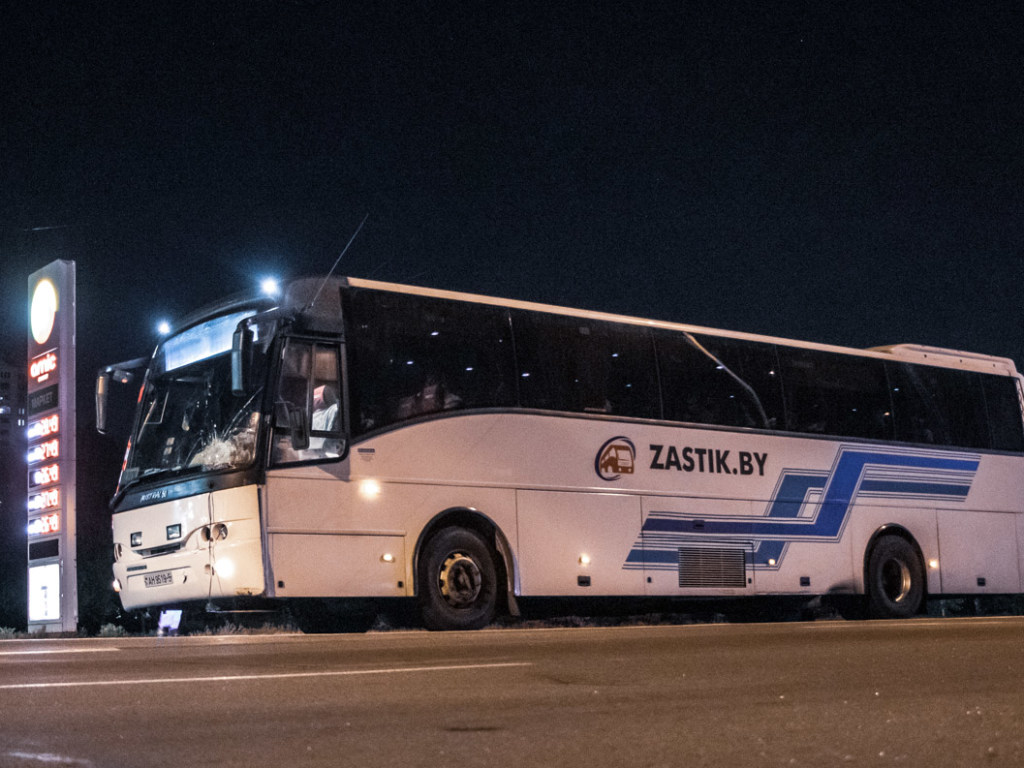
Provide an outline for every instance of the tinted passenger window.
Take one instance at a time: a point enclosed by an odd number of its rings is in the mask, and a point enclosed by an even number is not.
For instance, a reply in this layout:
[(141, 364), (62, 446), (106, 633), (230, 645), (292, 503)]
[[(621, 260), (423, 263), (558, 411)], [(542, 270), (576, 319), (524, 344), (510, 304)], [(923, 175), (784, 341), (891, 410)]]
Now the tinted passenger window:
[(346, 337), (353, 433), (358, 434), (421, 415), (466, 408), (507, 407), (515, 404), (514, 359), (507, 313), (501, 308), (418, 296), (370, 291), (353, 291), (346, 296)]
[(726, 374), (748, 397), (744, 398), (735, 397), (740, 409), (731, 425), (771, 429), (783, 429), (785, 422), (783, 417), (782, 398), (776, 353), (774, 345), (744, 340), (694, 334), (693, 337), (703, 350), (713, 357), (717, 369)]
[(765, 419), (761, 414), (763, 408), (753, 388), (725, 366), (724, 362), (717, 358), (691, 335), (677, 332), (655, 331), (655, 337), (664, 412), (664, 416), (667, 420), (740, 427), (766, 427)]
[(1024, 427), (1022, 420), (1020, 399), (1017, 381), (1011, 378), (988, 375), (980, 375), (992, 440), (992, 447), (999, 450), (1016, 451), (1024, 451)]
[(892, 439), (892, 405), (889, 398), (883, 361), (814, 350), (790, 348), (778, 348), (785, 392), (788, 429), (795, 432), (878, 439)]
[(521, 404), (528, 408), (620, 415), (645, 418), (657, 418), (660, 412), (652, 341), (646, 328), (549, 314), (518, 312), (513, 314), (519, 374)]
[(991, 442), (983, 400), (980, 396), (979, 374), (973, 372), (904, 363), (887, 364), (895, 414), (896, 439), (903, 441), (974, 448), (988, 448)]

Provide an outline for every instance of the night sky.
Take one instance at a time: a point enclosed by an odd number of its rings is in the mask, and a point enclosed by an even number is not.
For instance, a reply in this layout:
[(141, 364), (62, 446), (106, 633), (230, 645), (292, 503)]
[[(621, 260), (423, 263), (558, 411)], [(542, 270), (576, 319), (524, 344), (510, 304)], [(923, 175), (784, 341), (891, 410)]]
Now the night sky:
[(1024, 47), (1018, 42), (1024, 11), (1018, 3), (691, 3), (603, 4), (566, 10), (560, 4), (248, 2), (81, 4), (20, 3), (2, 19), (3, 97), (0, 237), (5, 335), (24, 339), (26, 273), (58, 257), (78, 261), (82, 354), (104, 362), (149, 351), (156, 320), (253, 284), (264, 273), (292, 276), (326, 271), (365, 214), (370, 217), (339, 272), (857, 346), (907, 341), (977, 350), (1024, 359), (1024, 334), (1017, 295), (1024, 282)]
[(87, 381), (99, 365), (148, 353), (156, 342), (155, 325), (273, 274), (285, 278), (327, 271), (365, 215), (367, 223), (338, 268), (341, 273), (860, 347), (909, 341), (990, 353), (1024, 362), (1024, 328), (1018, 295), (1024, 283), (1024, 7), (1017, 3), (892, 2), (412, 3), (341, 3), (306, 0), (209, 1), (192, 3), (8, 3), (0, 14), (0, 168), (0, 354), (24, 357), (28, 274), (58, 257), (79, 264), (79, 374)]

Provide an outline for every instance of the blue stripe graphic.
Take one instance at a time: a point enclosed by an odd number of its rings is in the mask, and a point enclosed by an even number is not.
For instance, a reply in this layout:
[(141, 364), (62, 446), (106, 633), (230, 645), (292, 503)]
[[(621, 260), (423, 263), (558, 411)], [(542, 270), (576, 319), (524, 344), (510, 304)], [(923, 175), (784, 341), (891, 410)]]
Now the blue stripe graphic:
[[(846, 446), (842, 448), (829, 474), (784, 470), (764, 516), (755, 517), (699, 517), (677, 513), (652, 511), (643, 525), (640, 535), (623, 566), (627, 568), (671, 569), (678, 564), (678, 548), (684, 544), (710, 540), (738, 540), (753, 545), (753, 567), (761, 569), (778, 569), (790, 542), (803, 540), (836, 541), (841, 537), (853, 505), (859, 494), (873, 499), (926, 498), (960, 503), (966, 499), (980, 462), (978, 455), (871, 451)], [(811, 494), (822, 496), (813, 517), (799, 517)]]
[(774, 499), (770, 504), (768, 516), (774, 518), (796, 518), (805, 502), (809, 491), (823, 488), (827, 478), (823, 476), (792, 474), (784, 472)]
[(970, 485), (964, 485), (900, 481), (876, 481), (866, 480), (861, 484), (860, 493), (866, 493), (879, 494), (883, 496), (889, 496), (906, 494), (911, 495), (923, 495), (943, 497), (955, 496), (966, 497), (970, 489)]

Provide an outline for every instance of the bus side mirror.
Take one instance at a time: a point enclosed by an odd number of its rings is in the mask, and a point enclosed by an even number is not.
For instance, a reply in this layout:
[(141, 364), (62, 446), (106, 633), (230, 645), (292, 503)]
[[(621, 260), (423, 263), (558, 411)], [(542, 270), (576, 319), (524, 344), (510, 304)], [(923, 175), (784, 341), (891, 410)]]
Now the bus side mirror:
[(231, 361), (231, 379), (232, 393), (236, 396), (242, 396), (248, 392), (250, 383), (248, 373), (252, 354), (253, 332), (243, 321), (236, 329), (232, 338)]
[(97, 431), (101, 434), (106, 434), (106, 424), (107, 410), (108, 390), (110, 379), (110, 372), (103, 370), (98, 373), (96, 382), (95, 393), (95, 405), (96, 427)]
[(135, 377), (133, 371), (143, 369), (149, 364), (149, 357), (130, 360), (106, 366), (97, 372), (95, 391), (96, 428), (99, 433), (106, 434), (108, 417), (108, 402), (111, 381), (118, 384), (129, 384)]

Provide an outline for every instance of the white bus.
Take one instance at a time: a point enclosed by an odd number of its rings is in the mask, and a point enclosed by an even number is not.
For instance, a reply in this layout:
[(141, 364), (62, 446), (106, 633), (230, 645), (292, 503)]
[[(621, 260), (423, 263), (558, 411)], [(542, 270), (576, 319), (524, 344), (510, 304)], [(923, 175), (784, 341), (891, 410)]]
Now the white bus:
[[(829, 597), (864, 606), (873, 617), (907, 617), (920, 611), (927, 596), (1021, 594), (1024, 569), (1024, 431), (1021, 378), (1011, 360), (907, 344), (862, 351), (593, 312), (356, 279), (295, 280), (276, 303), (263, 299), (230, 301), (185, 319), (160, 343), (148, 365), (119, 485), (112, 502), (115, 586), (126, 609), (260, 598), (415, 598), (423, 624), (434, 629), (479, 628), (529, 596)], [(100, 374), (98, 406), (102, 404), (113, 366)]]

